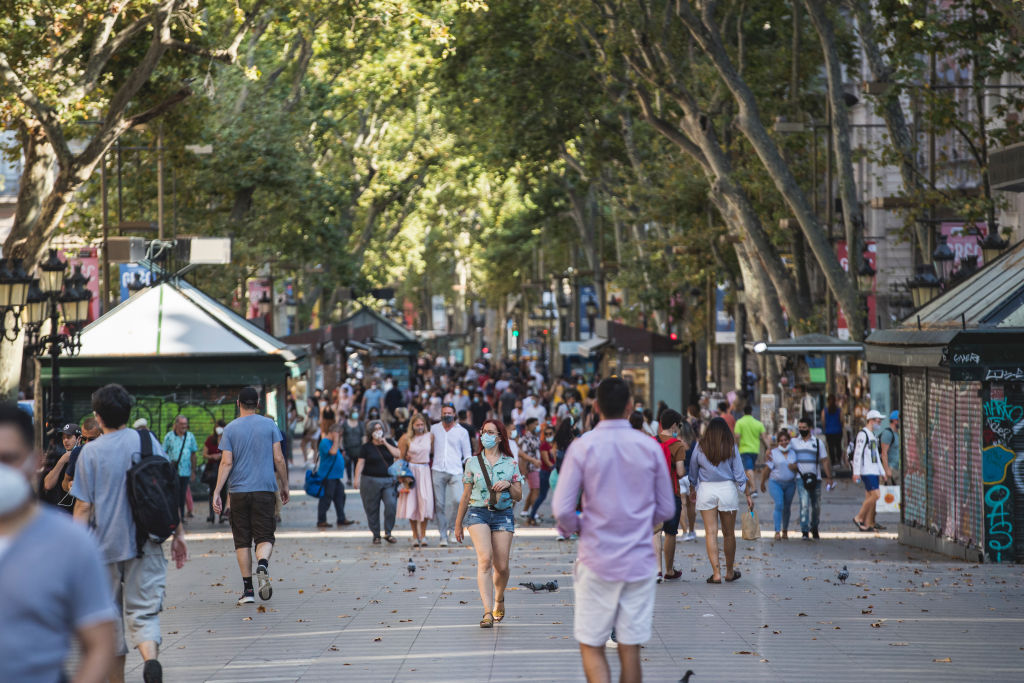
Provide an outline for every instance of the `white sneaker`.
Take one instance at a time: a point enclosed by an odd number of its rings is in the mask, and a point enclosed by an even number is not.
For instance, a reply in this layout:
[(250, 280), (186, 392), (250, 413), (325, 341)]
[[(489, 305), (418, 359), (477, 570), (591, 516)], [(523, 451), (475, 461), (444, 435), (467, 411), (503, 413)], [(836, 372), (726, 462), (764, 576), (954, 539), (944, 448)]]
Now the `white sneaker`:
[(529, 515), (528, 516), (528, 511), (524, 510), (520, 512), (520, 518), (523, 519), (527, 519)]
[(442, 536), (439, 543), (439, 547), (448, 547), (448, 540), (447, 536)]
[(753, 491), (751, 494), (752, 499), (753, 498), (757, 498), (758, 497), (758, 493), (757, 491)]

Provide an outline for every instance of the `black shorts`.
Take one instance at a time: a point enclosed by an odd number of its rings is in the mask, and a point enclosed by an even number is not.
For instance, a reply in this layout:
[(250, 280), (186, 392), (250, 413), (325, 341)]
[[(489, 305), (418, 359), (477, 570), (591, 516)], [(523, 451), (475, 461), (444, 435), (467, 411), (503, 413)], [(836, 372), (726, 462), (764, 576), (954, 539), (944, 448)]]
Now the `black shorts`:
[(682, 500), (680, 496), (675, 496), (675, 512), (672, 518), (663, 522), (662, 530), (666, 535), (675, 536), (678, 534), (679, 524), (682, 511)]
[(275, 542), (277, 492), (257, 491), (259, 492), (229, 492), (230, 522), (235, 548), (249, 548), (254, 544)]

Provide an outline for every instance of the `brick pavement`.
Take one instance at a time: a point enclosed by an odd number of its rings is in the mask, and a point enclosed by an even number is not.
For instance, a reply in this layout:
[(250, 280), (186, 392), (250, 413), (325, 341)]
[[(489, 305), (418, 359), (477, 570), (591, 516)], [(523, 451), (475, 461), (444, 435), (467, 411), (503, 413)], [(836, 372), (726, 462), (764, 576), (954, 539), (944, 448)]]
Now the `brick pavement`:
[[(240, 582), (227, 529), (200, 522), (190, 525), (192, 561), (182, 571), (170, 570), (162, 626), (165, 640), (161, 656), (167, 681), (579, 681), (582, 675), (572, 631), (572, 564), (575, 543), (555, 541), (549, 529), (522, 529), (513, 548), (511, 586), (523, 581), (560, 581), (559, 592), (534, 594), (519, 588), (508, 592), (506, 620), (492, 630), (480, 630), (473, 552), (469, 547), (438, 549), (435, 530), (429, 549), (411, 550), (405, 523), (399, 545), (371, 546), (358, 495), (348, 496), (348, 513), (361, 524), (344, 530), (315, 531), (315, 502), (297, 494), (287, 508), (272, 566), (275, 595), (268, 603), (236, 607)], [(771, 499), (763, 494), (757, 502), (765, 540), (738, 543), (738, 565), (745, 573), (736, 584), (708, 585), (704, 580), (710, 572), (702, 541), (681, 544), (676, 560), (684, 579), (658, 586), (654, 636), (643, 651), (647, 681), (677, 681), (687, 668), (697, 672), (692, 681), (777, 680), (783, 681), (1024, 680), (1024, 572), (1017, 566), (971, 565), (899, 546), (892, 537), (856, 533), (849, 521), (862, 494), (847, 481), (826, 497), (823, 541), (770, 541)], [(128, 658), (132, 677), (141, 678), (141, 662), (135, 652)], [(835, 573), (844, 564), (850, 568), (850, 582), (839, 586)], [(410, 556), (418, 566), (414, 577), (405, 575)], [(882, 518), (895, 531), (895, 514)]]

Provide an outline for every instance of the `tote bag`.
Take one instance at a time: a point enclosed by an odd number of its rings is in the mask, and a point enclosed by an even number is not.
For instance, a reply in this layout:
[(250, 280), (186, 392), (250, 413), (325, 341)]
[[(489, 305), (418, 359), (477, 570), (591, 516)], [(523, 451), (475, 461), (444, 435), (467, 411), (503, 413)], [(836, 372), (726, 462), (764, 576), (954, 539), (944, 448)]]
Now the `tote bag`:
[(876, 504), (876, 513), (880, 513), (899, 512), (901, 500), (901, 487), (893, 485), (883, 485), (879, 487), (880, 494)]
[(758, 540), (761, 536), (758, 514), (756, 509), (750, 508), (747, 512), (743, 514), (742, 525), (742, 538), (745, 540)]

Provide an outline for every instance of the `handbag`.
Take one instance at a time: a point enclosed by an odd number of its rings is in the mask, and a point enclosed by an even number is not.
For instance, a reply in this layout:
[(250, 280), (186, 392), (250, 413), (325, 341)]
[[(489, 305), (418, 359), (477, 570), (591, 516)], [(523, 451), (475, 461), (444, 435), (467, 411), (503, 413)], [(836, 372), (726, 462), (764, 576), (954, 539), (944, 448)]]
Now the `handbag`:
[(876, 502), (876, 513), (885, 512), (900, 512), (901, 496), (901, 487), (897, 485), (883, 485), (878, 487), (880, 495)]
[(316, 470), (306, 470), (305, 475), (304, 489), (307, 495), (317, 499), (323, 496), (325, 481), (331, 478), (334, 468), (337, 464), (337, 456), (328, 473), (328, 476), (321, 478)]
[(402, 477), (410, 479), (409, 488), (415, 487), (415, 477), (407, 461), (400, 459), (396, 459), (388, 468), (388, 474), (396, 479)]
[(761, 537), (760, 526), (756, 508), (750, 508), (747, 514), (743, 515), (742, 524), (742, 540), (756, 540)]

